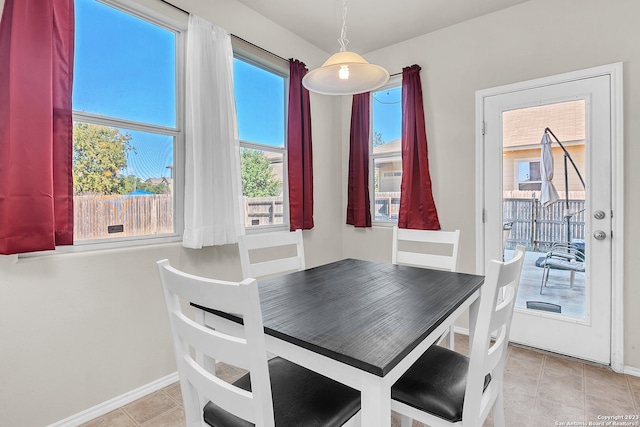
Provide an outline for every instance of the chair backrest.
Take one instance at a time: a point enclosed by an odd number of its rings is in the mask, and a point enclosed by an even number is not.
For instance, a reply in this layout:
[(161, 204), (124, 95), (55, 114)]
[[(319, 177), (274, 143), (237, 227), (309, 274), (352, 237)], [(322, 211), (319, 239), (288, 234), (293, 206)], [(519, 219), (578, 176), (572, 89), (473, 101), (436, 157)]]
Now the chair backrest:
[[(267, 357), (257, 284), (256, 279), (247, 279), (239, 283), (214, 280), (187, 274), (172, 268), (166, 259), (157, 263), (173, 337), (187, 426), (204, 425), (202, 417), (204, 405), (209, 401), (240, 418), (261, 426), (274, 426), (274, 419), (270, 380), (267, 364)], [(217, 310), (236, 313), (243, 316), (243, 337), (231, 336), (203, 326), (190, 319), (183, 311), (180, 299)], [(224, 381), (205, 368), (203, 360), (212, 360), (226, 362), (250, 372), (252, 392), (248, 392)]]
[(549, 250), (548, 255), (555, 257), (565, 258), (565, 259), (583, 263), (585, 260), (584, 252), (584, 248), (580, 248), (573, 243), (559, 242), (554, 242)]
[(277, 232), (243, 235), (239, 236), (239, 249), (243, 278), (258, 278), (287, 272), (305, 270), (305, 262), (302, 231), (299, 229), (293, 232)]
[[(477, 321), (470, 350), (470, 362), (463, 411), (463, 420), (480, 420), (479, 425), (485, 420), (501, 390), (503, 382), (504, 367), (512, 317), (524, 262), (525, 248), (519, 245), (515, 249), (513, 258), (505, 262), (493, 260), (488, 263), (484, 284), (481, 291), (480, 305), (477, 316)], [(491, 374), (492, 379), (487, 388), (483, 391), (484, 382), (487, 374)]]
[[(407, 265), (453, 271), (457, 271), (458, 252), (460, 231), (424, 230), (402, 229), (394, 225), (393, 232), (392, 264)], [(426, 244), (431, 246), (439, 252), (444, 252), (445, 254), (426, 253), (410, 248), (400, 249), (401, 242), (413, 242), (406, 245), (415, 245)]]

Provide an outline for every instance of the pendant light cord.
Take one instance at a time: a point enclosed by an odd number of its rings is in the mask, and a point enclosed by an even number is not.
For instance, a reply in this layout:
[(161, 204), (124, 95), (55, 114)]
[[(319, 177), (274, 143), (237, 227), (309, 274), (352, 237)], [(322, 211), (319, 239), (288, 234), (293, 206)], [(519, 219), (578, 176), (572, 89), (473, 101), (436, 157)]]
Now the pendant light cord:
[(346, 51), (346, 46), (347, 46), (349, 42), (346, 36), (347, 27), (346, 23), (347, 15), (347, 0), (343, 0), (343, 7), (342, 20), (343, 18), (341, 33), (340, 37), (338, 41), (341, 47), (340, 46), (340, 51), (342, 52)]

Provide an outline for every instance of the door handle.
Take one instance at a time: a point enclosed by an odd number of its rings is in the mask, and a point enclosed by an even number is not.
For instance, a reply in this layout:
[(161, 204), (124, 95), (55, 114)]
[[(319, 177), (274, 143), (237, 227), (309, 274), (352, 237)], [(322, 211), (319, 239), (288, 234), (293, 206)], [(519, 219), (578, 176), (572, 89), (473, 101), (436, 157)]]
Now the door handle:
[(606, 238), (606, 234), (605, 232), (601, 230), (596, 230), (593, 235), (596, 240), (603, 240)]
[(602, 210), (598, 210), (594, 212), (594, 218), (600, 220), (604, 219), (606, 216), (605, 212), (602, 211)]

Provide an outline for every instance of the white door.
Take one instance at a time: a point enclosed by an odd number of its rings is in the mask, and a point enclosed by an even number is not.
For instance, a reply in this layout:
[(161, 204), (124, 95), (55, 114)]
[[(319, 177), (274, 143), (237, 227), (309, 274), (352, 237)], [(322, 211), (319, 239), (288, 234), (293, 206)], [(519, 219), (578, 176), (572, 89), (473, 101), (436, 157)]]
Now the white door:
[[(611, 75), (605, 74), (591, 77), (550, 79), (498, 88), (493, 95), (483, 96), (484, 146), (483, 160), (484, 260), (508, 258), (515, 243), (527, 246), (527, 254), (511, 332), (512, 341), (558, 353), (606, 364), (611, 362), (612, 249), (611, 238), (612, 223), (611, 136)], [(552, 136), (555, 175), (553, 181), (561, 199), (549, 207), (540, 206), (539, 169), (541, 140), (546, 126), (556, 135), (569, 154), (567, 188), (565, 188), (564, 151)], [(556, 268), (550, 269), (548, 279), (544, 281), (546, 255), (553, 242), (571, 243), (584, 253), (584, 269), (577, 267), (578, 272)], [(575, 163), (585, 182), (584, 189), (580, 184), (571, 161)], [(524, 140), (522, 134), (527, 132), (535, 134), (534, 139)], [(568, 189), (570, 202), (569, 209), (565, 206), (565, 193)], [(562, 141), (562, 135), (571, 135), (571, 141)], [(566, 117), (577, 112), (578, 117)]]

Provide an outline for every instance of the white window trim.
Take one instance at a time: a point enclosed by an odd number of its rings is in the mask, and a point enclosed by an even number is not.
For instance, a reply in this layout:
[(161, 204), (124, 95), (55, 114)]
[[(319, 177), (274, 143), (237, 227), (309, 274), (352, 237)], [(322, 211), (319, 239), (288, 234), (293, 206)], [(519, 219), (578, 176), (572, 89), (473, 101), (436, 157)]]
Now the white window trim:
[(520, 158), (514, 159), (514, 191), (541, 191), (539, 190), (520, 190), (520, 183), (528, 183), (532, 184), (537, 183), (541, 185), (543, 181), (530, 181), (524, 182), (519, 180), (519, 164), (524, 163), (540, 162), (540, 157), (534, 158)]
[(183, 126), (185, 106), (184, 95), (186, 40), (186, 33), (187, 23), (172, 18), (159, 12), (135, 3), (116, 0), (98, 0), (102, 3), (143, 20), (175, 33), (176, 99), (176, 128), (171, 128), (77, 111), (72, 112), (73, 121), (117, 127), (172, 136), (174, 137), (174, 165), (180, 165), (179, 169), (174, 167), (173, 183), (174, 199), (174, 233), (158, 235), (121, 237), (96, 240), (87, 240), (76, 242), (72, 245), (58, 246), (54, 250), (20, 254), (18, 258), (23, 258), (90, 251), (152, 245), (182, 241), (182, 232), (184, 228), (184, 165), (185, 150)]
[[(235, 58), (250, 64), (281, 77), (284, 79), (284, 89), (283, 93), (284, 101), (284, 147), (277, 147), (240, 139), (239, 143), (241, 148), (246, 148), (263, 151), (275, 152), (283, 155), (283, 224), (274, 224), (258, 226), (250, 226), (245, 228), (246, 234), (262, 233), (280, 231), (288, 231), (290, 227), (289, 193), (288, 172), (288, 144), (287, 135), (288, 111), (289, 83), (289, 73), (288, 62), (281, 59), (239, 38), (232, 37), (232, 45)], [(243, 219), (245, 213), (243, 208)]]
[[(375, 220), (375, 175), (374, 171), (375, 161), (379, 159), (399, 157), (401, 158), (402, 154), (401, 150), (397, 151), (377, 154), (373, 154), (373, 94), (372, 92), (370, 101), (371, 105), (370, 112), (369, 152), (369, 182), (370, 206), (372, 225), (387, 227), (391, 227), (397, 224), (397, 220)], [(391, 89), (401, 88), (402, 82), (402, 75), (400, 74), (391, 77), (387, 83), (380, 88), (375, 90), (375, 92)]]

